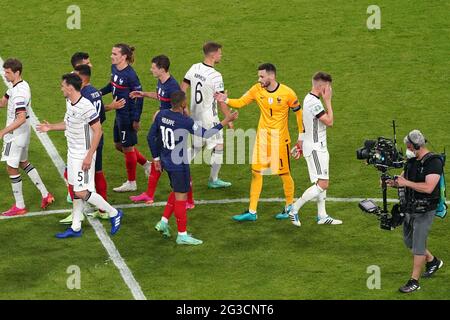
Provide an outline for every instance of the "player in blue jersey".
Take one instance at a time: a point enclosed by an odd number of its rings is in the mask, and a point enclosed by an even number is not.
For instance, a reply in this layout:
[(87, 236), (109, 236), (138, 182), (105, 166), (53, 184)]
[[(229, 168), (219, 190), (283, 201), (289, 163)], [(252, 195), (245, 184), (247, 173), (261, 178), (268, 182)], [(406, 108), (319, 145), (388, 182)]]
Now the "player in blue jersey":
[[(153, 76), (158, 79), (156, 91), (152, 92), (134, 91), (130, 93), (130, 98), (149, 98), (157, 100), (160, 102), (160, 107), (153, 117), (153, 121), (160, 109), (161, 110), (171, 109), (171, 95), (172, 93), (180, 90), (180, 86), (174, 77), (169, 73), (170, 61), (168, 57), (164, 55), (159, 55), (152, 58), (151, 63), (151, 68), (150, 70)], [(152, 163), (149, 177), (148, 178), (148, 182), (147, 191), (139, 195), (129, 197), (134, 202), (144, 202), (149, 204), (154, 202), (154, 196), (159, 179), (161, 175), (160, 171), (155, 170), (154, 163)], [(192, 186), (188, 193), (187, 208), (190, 209), (194, 208)]]
[(111, 80), (105, 87), (101, 89), (102, 95), (112, 93), (113, 97), (119, 99), (125, 99), (126, 103), (124, 107), (116, 110), (116, 116), (114, 126), (114, 141), (117, 150), (124, 153), (128, 180), (119, 187), (112, 189), (117, 192), (137, 191), (136, 180), (136, 167), (137, 163), (143, 165), (147, 173), (150, 169), (150, 162), (139, 152), (135, 146), (137, 143), (137, 132), (140, 126), (140, 120), (143, 104), (143, 98), (137, 98), (133, 99), (129, 97), (130, 92), (135, 91), (143, 91), (138, 77), (131, 65), (134, 61), (134, 48), (122, 43), (114, 45), (111, 56), (112, 65), (111, 70)]
[(225, 126), (236, 119), (237, 119), (238, 113), (230, 113), (220, 123), (208, 130), (201, 127), (194, 123), (194, 120), (185, 114), (185, 110), (187, 106), (186, 96), (183, 91), (172, 92), (171, 98), (172, 108), (160, 111), (156, 116), (149, 133), (148, 140), (156, 170), (160, 171), (165, 170), (168, 174), (173, 192), (170, 193), (162, 218), (155, 227), (156, 230), (162, 232), (164, 236), (170, 236), (170, 232), (168, 224), (168, 220), (174, 211), (177, 222), (178, 234), (176, 241), (179, 244), (199, 245), (203, 242), (187, 234), (187, 224), (186, 207), (187, 193), (190, 187), (190, 175), (188, 145), (188, 138), (189, 134), (194, 134), (204, 138), (208, 138), (216, 134)]

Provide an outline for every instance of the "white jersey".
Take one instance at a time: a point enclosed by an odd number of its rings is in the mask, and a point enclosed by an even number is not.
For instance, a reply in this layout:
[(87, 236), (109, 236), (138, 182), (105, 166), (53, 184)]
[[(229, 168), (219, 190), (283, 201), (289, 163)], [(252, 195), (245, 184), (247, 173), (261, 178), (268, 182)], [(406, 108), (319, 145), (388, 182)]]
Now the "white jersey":
[(19, 111), (25, 111), (27, 120), (19, 127), (12, 132), (9, 133), (4, 136), (4, 142), (8, 143), (14, 141), (18, 146), (24, 147), (28, 145), (30, 136), (31, 128), (29, 118), (29, 110), (31, 98), (31, 93), (29, 85), (26, 81), (22, 80), (14, 85), (13, 87), (7, 90), (5, 96), (8, 100), (7, 115), (6, 126), (10, 125), (16, 118), (16, 113)]
[(64, 120), (66, 126), (65, 135), (67, 139), (68, 149), (68, 156), (73, 159), (83, 160), (91, 146), (92, 136), (92, 129), (90, 125), (92, 122), (97, 120), (99, 116), (95, 107), (88, 99), (81, 97), (74, 105), (67, 98), (66, 105), (66, 112)]
[(215, 125), (215, 123), (219, 123), (217, 104), (214, 98), (215, 92), (224, 92), (224, 85), (222, 75), (211, 66), (207, 65), (204, 63), (197, 63), (192, 66), (186, 74), (184, 80), (190, 83), (191, 91), (191, 117), (197, 122), (201, 122), (201, 125), (207, 129), (209, 129)]
[(305, 132), (303, 138), (303, 151), (305, 156), (310, 155), (313, 150), (320, 151), (327, 151), (326, 125), (322, 123), (319, 119), (325, 112), (325, 110), (319, 97), (316, 96), (309, 92), (304, 99), (303, 104), (303, 123)]

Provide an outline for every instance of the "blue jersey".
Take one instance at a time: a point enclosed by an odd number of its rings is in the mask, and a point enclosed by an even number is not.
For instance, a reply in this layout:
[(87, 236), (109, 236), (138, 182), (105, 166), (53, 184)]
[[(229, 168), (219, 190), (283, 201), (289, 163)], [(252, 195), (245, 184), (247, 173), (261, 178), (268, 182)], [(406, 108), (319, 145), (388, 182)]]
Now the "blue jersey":
[(170, 97), (172, 93), (176, 91), (180, 91), (181, 89), (178, 83), (173, 76), (171, 76), (163, 83), (159, 80), (158, 79), (157, 88), (157, 95), (158, 99), (160, 102), (160, 110), (169, 109), (171, 108), (171, 102)]
[(148, 137), (148, 142), (153, 158), (160, 158), (162, 166), (166, 171), (181, 171), (189, 169), (188, 148), (188, 138), (189, 134), (194, 134), (202, 137), (206, 139), (218, 133), (223, 127), (220, 123), (214, 127), (208, 130), (197, 125), (192, 118), (179, 112), (175, 112), (169, 109), (159, 111), (151, 128)]
[(111, 78), (110, 83), (100, 90), (104, 96), (110, 92), (116, 100), (125, 99), (126, 103), (124, 107), (116, 110), (116, 117), (120, 118), (124, 122), (131, 122), (135, 121), (139, 122), (143, 106), (143, 98), (130, 99), (129, 95), (131, 91), (143, 91), (138, 77), (133, 68), (129, 65), (122, 70), (118, 70), (116, 66), (112, 64), (111, 73)]
[(100, 118), (100, 122), (102, 123), (106, 120), (105, 109), (102, 99), (102, 95), (101, 92), (96, 89), (96, 88), (89, 84), (81, 89), (81, 95), (85, 98), (89, 100), (96, 108), (98, 114)]

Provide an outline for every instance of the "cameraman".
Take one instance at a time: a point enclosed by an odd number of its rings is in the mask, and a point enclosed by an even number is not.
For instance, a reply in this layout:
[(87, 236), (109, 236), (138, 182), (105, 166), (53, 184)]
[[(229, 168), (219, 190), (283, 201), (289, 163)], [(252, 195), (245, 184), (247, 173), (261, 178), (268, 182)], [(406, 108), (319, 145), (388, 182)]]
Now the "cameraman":
[(395, 187), (405, 187), (406, 201), (406, 209), (402, 208), (405, 212), (405, 219), (403, 223), (403, 233), (404, 241), (407, 247), (412, 250), (413, 256), (413, 270), (411, 278), (406, 284), (399, 289), (401, 293), (409, 293), (419, 289), (419, 278), (422, 269), (426, 262), (426, 269), (422, 276), (425, 277), (431, 277), (444, 263), (430, 253), (426, 247), (427, 239), (436, 210), (439, 197), (439, 186), (438, 182), (443, 171), (443, 164), (441, 160), (433, 155), (426, 147), (426, 140), (422, 133), (418, 130), (412, 130), (404, 139), (407, 149), (406, 154), (408, 158), (404, 172), (393, 180), (387, 180), (388, 186)]

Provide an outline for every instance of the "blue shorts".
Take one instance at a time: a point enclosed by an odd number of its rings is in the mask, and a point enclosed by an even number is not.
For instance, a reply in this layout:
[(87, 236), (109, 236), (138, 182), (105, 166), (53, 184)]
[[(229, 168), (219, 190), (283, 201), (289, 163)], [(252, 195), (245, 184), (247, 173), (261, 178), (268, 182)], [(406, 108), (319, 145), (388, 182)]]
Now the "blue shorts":
[(115, 143), (119, 143), (124, 147), (129, 147), (133, 146), (137, 144), (137, 132), (133, 129), (132, 122), (130, 121), (121, 120), (121, 119), (117, 117), (115, 118), (114, 127), (114, 141)]
[(98, 145), (96, 152), (96, 156), (95, 169), (96, 172), (102, 171), (102, 157), (104, 141), (103, 134)]
[(174, 192), (183, 193), (187, 193), (190, 189), (190, 171), (188, 167), (187, 170), (181, 171), (167, 171), (169, 177), (170, 183), (171, 186)]

